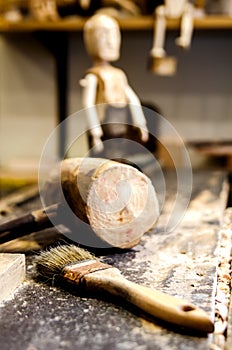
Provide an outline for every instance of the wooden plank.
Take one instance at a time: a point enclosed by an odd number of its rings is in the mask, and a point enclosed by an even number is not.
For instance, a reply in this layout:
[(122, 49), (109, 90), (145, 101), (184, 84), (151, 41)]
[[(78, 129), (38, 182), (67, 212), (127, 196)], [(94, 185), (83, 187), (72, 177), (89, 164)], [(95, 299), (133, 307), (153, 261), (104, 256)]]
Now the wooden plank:
[[(221, 255), (221, 262), (219, 266), (219, 281), (218, 285), (216, 298), (217, 304), (217, 329), (216, 338), (215, 342), (224, 349), (228, 350), (232, 350), (232, 304), (231, 281), (231, 265), (232, 243), (232, 208), (227, 208), (225, 213), (224, 222), (221, 231), (223, 246), (223, 251)], [(221, 346), (222, 343), (224, 347)]]
[[(81, 17), (73, 19), (64, 19), (58, 20), (54, 22), (46, 21), (41, 22), (30, 19), (28, 19), (18, 22), (9, 22), (0, 17), (0, 32), (28, 32), (40, 30), (55, 31), (81, 31), (86, 20), (85, 18), (79, 18)], [(225, 29), (232, 29), (232, 17), (220, 15), (216, 16), (211, 15), (198, 18), (194, 18), (194, 29), (204, 30)], [(132, 17), (120, 18), (118, 19), (120, 26), (122, 30), (152, 30), (154, 26), (154, 18), (151, 16), (140, 16)], [(171, 19), (167, 19), (167, 29), (172, 30), (179, 29), (180, 24), (180, 20)]]
[(1, 302), (8, 299), (12, 297), (12, 295), (16, 289), (22, 282), (25, 278), (25, 256), (22, 254), (6, 254), (2, 253), (4, 254), (0, 254), (0, 302)]
[(9, 194), (3, 198), (0, 198), (0, 218), (2, 221), (5, 217), (7, 222), (9, 218), (9, 215), (13, 213), (18, 208), (28, 201), (32, 200), (36, 197), (38, 197), (39, 192), (38, 185), (29, 185), (31, 186), (26, 186), (19, 189), (10, 194)]

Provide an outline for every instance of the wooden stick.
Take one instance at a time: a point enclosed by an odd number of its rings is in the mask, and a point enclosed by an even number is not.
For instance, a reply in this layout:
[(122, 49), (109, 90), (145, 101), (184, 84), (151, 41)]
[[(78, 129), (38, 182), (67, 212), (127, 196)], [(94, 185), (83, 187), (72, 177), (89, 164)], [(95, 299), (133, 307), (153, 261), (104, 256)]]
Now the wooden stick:
[(39, 196), (39, 192), (37, 184), (32, 186), (24, 187), (23, 188), (12, 193), (8, 195), (3, 198), (1, 198), (0, 205), (0, 216), (4, 216), (10, 213), (14, 210), (15, 206), (20, 206), (29, 201)]
[[(96, 291), (103, 291), (122, 298), (149, 314), (160, 319), (173, 324), (206, 333), (211, 333), (214, 329), (213, 323), (204, 311), (198, 308), (194, 305), (182, 299), (139, 285), (128, 280), (121, 275), (120, 274), (118, 269), (109, 266), (103, 272), (100, 268), (104, 268), (100, 262), (98, 268), (100, 271), (91, 272), (91, 266), (88, 266), (91, 273), (86, 273), (82, 278), (82, 282), (87, 290)], [(65, 267), (63, 274), (65, 279), (70, 279), (72, 283), (79, 284), (73, 277), (78, 275), (78, 264)]]
[(38, 231), (52, 226), (51, 218), (57, 216), (58, 212), (59, 204), (55, 204), (47, 208), (33, 211), (22, 216), (4, 223), (0, 225), (0, 244), (4, 243), (11, 240), (22, 237), (30, 233)]

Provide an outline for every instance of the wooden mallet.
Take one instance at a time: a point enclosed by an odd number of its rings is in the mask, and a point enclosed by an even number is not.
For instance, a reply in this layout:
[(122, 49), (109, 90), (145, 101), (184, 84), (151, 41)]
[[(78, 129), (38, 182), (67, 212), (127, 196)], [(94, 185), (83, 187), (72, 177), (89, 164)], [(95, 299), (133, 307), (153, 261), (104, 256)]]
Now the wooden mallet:
[[(136, 245), (140, 240), (142, 235), (153, 227), (159, 215), (159, 206), (155, 190), (150, 179), (144, 174), (134, 167), (130, 165), (100, 158), (71, 158), (62, 161), (57, 175), (52, 176), (44, 185), (41, 195), (47, 207), (32, 212), (24, 216), (0, 225), (0, 243), (10, 240), (31, 232), (37, 231), (45, 227), (52, 226), (51, 222), (61, 223), (64, 218), (63, 213), (68, 210), (80, 221), (87, 224), (94, 233), (95, 236), (110, 246), (121, 248), (130, 248)], [(64, 224), (69, 226), (67, 219)]]

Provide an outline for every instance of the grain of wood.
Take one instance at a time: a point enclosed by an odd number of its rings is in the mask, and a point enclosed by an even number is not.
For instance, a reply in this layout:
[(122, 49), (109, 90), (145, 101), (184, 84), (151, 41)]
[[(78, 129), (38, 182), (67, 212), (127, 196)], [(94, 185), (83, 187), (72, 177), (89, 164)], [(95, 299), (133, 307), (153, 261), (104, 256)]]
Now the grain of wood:
[[(18, 349), (70, 349), (87, 350), (111, 349), (120, 350), (143, 349), (194, 350), (219, 349), (211, 337), (203, 337), (199, 334), (186, 334), (185, 331), (177, 332), (175, 328), (159, 322), (155, 319), (141, 317), (137, 309), (132, 312), (125, 308), (125, 302), (116, 307), (114, 303), (107, 303), (95, 298), (81, 298), (74, 293), (69, 293), (57, 288), (43, 287), (29, 276), (33, 270), (33, 257), (27, 253), (28, 280), (24, 288), (20, 288), (17, 298), (11, 300), (9, 304), (0, 309), (0, 338), (1, 350), (15, 349), (15, 343)], [(227, 201), (228, 189), (225, 185), (227, 177), (223, 172), (204, 172), (197, 171), (193, 177), (193, 183), (192, 196), (189, 207), (184, 219), (172, 233), (163, 230), (169, 217), (176, 191), (175, 180), (175, 173), (165, 174), (167, 189), (167, 197), (160, 217), (153, 231), (143, 236), (139, 245), (130, 250), (121, 252), (111, 250), (97, 253), (104, 255), (105, 261), (120, 269), (123, 275), (132, 281), (169, 294), (186, 299), (202, 308), (214, 319), (215, 305), (215, 296), (218, 266), (218, 252), (217, 248), (220, 241), (221, 218), (223, 217)], [(50, 244), (51, 236), (46, 232), (37, 234), (32, 237), (40, 242)], [(231, 328), (228, 333), (227, 350), (232, 349)], [(30, 210), (38, 208), (38, 202), (31, 201)], [(155, 185), (159, 190), (159, 184), (155, 171), (153, 175)], [(8, 242), (8, 249), (12, 249), (16, 242)], [(232, 222), (232, 217), (228, 216), (228, 225)], [(20, 208), (15, 207), (15, 216)], [(24, 249), (18, 245), (16, 249)]]
[(13, 294), (16, 289), (23, 281), (25, 277), (25, 256), (22, 254), (6, 254), (2, 253), (1, 255), (0, 253), (0, 302), (4, 301), (11, 298)]
[(142, 235), (153, 227), (159, 215), (159, 205), (155, 190), (150, 179), (146, 175), (129, 165), (99, 158), (70, 158), (62, 162), (61, 169), (60, 178), (52, 177), (43, 190), (45, 203), (48, 206), (57, 202), (64, 202), (82, 222), (89, 224), (96, 235), (104, 242), (114, 247), (125, 248), (130, 248), (134, 246), (139, 242)]

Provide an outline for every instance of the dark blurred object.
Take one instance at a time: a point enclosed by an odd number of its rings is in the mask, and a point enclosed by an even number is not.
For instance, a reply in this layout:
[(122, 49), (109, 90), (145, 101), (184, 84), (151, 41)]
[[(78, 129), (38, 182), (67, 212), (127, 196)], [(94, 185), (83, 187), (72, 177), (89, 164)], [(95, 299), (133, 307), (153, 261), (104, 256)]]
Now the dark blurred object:
[(97, 9), (98, 10), (102, 5), (102, 0), (91, 0), (89, 1), (89, 5), (85, 7), (81, 5), (81, 1), (77, 1), (77, 0), (72, 3), (68, 4), (65, 6), (60, 6), (58, 9), (60, 16), (63, 17), (69, 16), (78, 15), (82, 17), (85, 17), (93, 15)]
[(155, 1), (149, 0), (143, 0), (141, 1), (140, 1), (142, 9), (143, 14), (153, 14), (156, 7), (161, 5), (165, 3), (164, 2), (163, 0), (153, 0)]
[(160, 124), (159, 126), (158, 116), (162, 115), (162, 111), (161, 111), (160, 107), (153, 103), (145, 101), (141, 101), (142, 106), (145, 107), (144, 113), (147, 121), (147, 125), (149, 132), (149, 138), (145, 145), (145, 146), (150, 152), (155, 153), (157, 152), (158, 144), (159, 130)]
[(59, 7), (59, 13), (61, 17), (69, 16), (73, 16), (78, 15), (76, 16), (86, 17), (91, 16), (98, 11), (108, 10), (111, 11), (113, 10), (112, 14), (117, 16), (118, 14), (123, 13), (131, 15), (138, 15), (142, 12), (141, 9), (141, 1), (126, 0), (89, 0), (85, 4), (80, 1), (74, 0), (72, 3), (66, 4), (66, 6)]
[(205, 0), (205, 10), (207, 14), (215, 14), (228, 15), (232, 15), (232, 1), (230, 0)]
[(232, 171), (232, 141), (228, 140), (223, 140), (225, 141), (198, 141), (188, 142), (188, 145), (193, 148), (201, 154), (204, 155), (217, 158), (224, 159), (225, 162), (224, 167), (228, 170)]
[[(123, 143), (123, 140), (133, 140), (136, 143), (140, 144), (145, 147), (145, 149), (154, 154), (156, 154), (158, 146), (158, 115), (162, 114), (159, 107), (152, 103), (144, 101), (140, 101), (143, 108), (143, 112), (147, 123), (147, 127), (149, 132), (149, 138), (147, 142), (141, 141), (140, 131), (138, 127), (132, 125), (131, 117), (129, 108), (123, 108), (121, 112), (126, 115), (119, 119), (120, 115), (119, 116), (120, 110), (116, 109), (115, 108), (111, 110), (109, 106), (107, 113), (110, 115), (111, 122), (107, 123), (107, 118), (102, 126), (103, 132), (102, 142), (116, 138), (121, 138), (122, 140), (120, 144), (122, 157), (126, 155), (134, 154), (138, 150), (135, 148), (135, 144), (126, 143), (128, 142)], [(104, 157), (108, 158), (108, 155), (111, 154), (111, 151), (109, 150), (110, 144), (107, 144), (107, 150), (100, 154), (91, 153), (92, 156)], [(88, 137), (88, 146), (91, 151), (94, 147), (91, 134), (89, 132)], [(112, 123), (112, 118), (115, 118), (116, 123)], [(122, 127), (124, 128), (120, 127), (119, 120), (122, 121)], [(110, 158), (115, 160), (114, 157), (110, 157)], [(112, 150), (112, 155), (114, 154), (114, 151)]]

